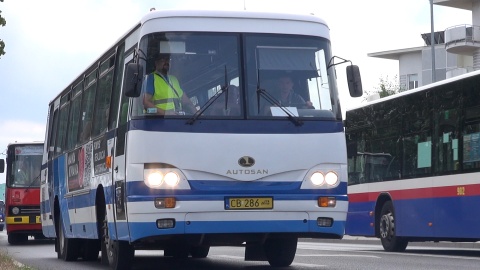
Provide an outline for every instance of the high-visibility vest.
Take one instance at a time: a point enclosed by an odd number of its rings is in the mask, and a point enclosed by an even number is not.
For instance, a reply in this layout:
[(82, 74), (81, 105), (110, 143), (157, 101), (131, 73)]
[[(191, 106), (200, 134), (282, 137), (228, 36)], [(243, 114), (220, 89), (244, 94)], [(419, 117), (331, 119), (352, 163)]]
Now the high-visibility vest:
[[(154, 93), (152, 98), (153, 102), (157, 108), (164, 110), (175, 110), (175, 103), (180, 104), (181, 96), (183, 95), (183, 91), (180, 87), (178, 80), (175, 76), (169, 76), (164, 79), (162, 76), (156, 73), (153, 73), (154, 77)], [(181, 107), (176, 109), (181, 110)], [(166, 80), (169, 80), (169, 84)]]

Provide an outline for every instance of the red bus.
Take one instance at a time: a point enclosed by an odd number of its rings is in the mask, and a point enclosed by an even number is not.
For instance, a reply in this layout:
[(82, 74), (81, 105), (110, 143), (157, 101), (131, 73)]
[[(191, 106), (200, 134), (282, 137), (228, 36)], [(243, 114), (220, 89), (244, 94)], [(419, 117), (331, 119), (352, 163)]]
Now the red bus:
[(3, 231), (4, 230), (5, 220), (5, 216), (4, 212), (5, 208), (5, 204), (3, 200), (0, 200), (0, 231)]
[(27, 241), (29, 236), (33, 236), (36, 239), (44, 238), (41, 227), (40, 212), (40, 174), (42, 161), (43, 147), (43, 142), (32, 142), (28, 143), (12, 143), (8, 145), (6, 160), (1, 159), (0, 173), (6, 172), (5, 201), (5, 221), (9, 244), (16, 244)]

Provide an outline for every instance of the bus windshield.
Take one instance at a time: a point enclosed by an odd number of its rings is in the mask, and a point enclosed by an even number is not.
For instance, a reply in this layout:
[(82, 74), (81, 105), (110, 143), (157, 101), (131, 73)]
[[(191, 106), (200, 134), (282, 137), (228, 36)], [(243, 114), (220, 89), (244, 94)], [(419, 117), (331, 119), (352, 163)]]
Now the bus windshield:
[[(202, 118), (248, 118), (263, 119), (293, 116), (309, 120), (314, 119), (341, 120), (333, 68), (327, 70), (327, 64), (331, 57), (329, 40), (318, 37), (272, 34), (254, 34), (181, 32), (183, 33), (151, 33), (142, 38), (139, 48), (139, 57), (145, 71), (142, 87), (142, 95), (133, 102), (132, 116), (153, 116), (189, 118), (195, 113), (200, 112)], [(153, 90), (164, 87), (163, 95)]]
[(7, 179), (7, 183), (6, 183), (8, 187), (40, 187), (40, 172), (42, 160), (43, 149), (43, 145), (32, 145), (30, 146), (14, 146), (13, 156), (9, 153), (7, 160), (8, 166), (11, 166), (11, 175)]

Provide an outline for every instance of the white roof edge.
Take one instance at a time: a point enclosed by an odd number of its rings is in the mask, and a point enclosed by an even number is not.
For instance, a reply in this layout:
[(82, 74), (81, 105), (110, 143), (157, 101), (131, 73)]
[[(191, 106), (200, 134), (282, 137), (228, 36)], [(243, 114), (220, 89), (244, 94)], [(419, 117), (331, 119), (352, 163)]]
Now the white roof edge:
[(398, 60), (400, 55), (402, 54), (416, 52), (421, 52), (423, 48), (424, 49), (428, 46), (419, 46), (421, 47), (416, 47), (393, 50), (379, 52), (369, 53), (366, 55), (370, 57), (382, 58), (387, 59)]
[(20, 145), (37, 144), (44, 144), (44, 141), (33, 140), (31, 141), (20, 141), (7, 143), (9, 144), (6, 146), (15, 145)]
[(393, 99), (395, 99), (403, 96), (412, 94), (418, 92), (424, 91), (436, 86), (443, 85), (453, 82), (472, 77), (480, 75), (480, 70), (476, 70), (478, 71), (474, 71), (464, 74), (460, 75), (433, 83), (416, 88), (411, 90), (407, 90), (396, 94), (375, 100), (356, 106), (347, 109), (346, 111), (348, 111), (360, 108), (371, 105), (377, 103), (379, 103)]
[(313, 14), (309, 14), (281, 12), (254, 11), (244, 10), (204, 10), (174, 9), (168, 9), (164, 10), (160, 10), (152, 11), (144, 16), (141, 21), (143, 25), (145, 21), (156, 18), (181, 17), (206, 17), (229, 18), (254, 18), (277, 19), (296, 20), (320, 23), (328, 26), (325, 20)]

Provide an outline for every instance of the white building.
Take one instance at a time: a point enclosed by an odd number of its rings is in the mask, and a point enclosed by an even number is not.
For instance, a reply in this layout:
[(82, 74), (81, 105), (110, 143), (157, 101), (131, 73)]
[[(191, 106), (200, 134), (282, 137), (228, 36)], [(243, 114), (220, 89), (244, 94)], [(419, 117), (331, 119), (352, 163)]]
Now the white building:
[[(437, 81), (463, 74), (471, 71), (480, 69), (480, 0), (433, 0), (433, 4), (463, 9), (472, 11), (472, 25), (459, 25), (450, 27), (444, 30), (434, 33), (435, 62), (435, 77)], [(428, 84), (432, 82), (432, 69), (431, 33), (421, 34), (426, 46), (371, 53), (367, 56), (388, 59), (399, 60), (399, 70), (400, 88), (404, 90), (411, 89)]]

